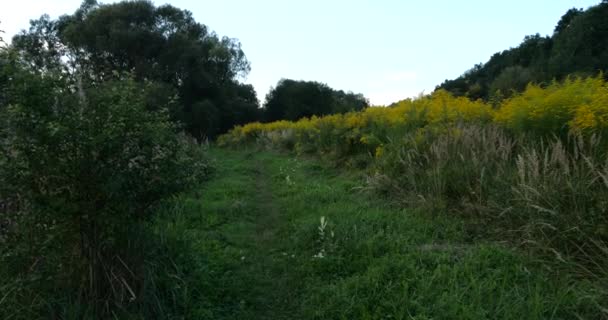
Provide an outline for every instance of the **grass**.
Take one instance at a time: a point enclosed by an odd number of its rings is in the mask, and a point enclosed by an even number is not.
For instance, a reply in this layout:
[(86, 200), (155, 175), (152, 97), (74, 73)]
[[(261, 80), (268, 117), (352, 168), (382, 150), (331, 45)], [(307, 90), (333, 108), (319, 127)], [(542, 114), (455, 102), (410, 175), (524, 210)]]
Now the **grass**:
[(500, 243), (469, 237), (461, 219), (414, 208), (404, 209), (361, 188), (366, 182), (355, 172), (341, 172), (315, 160), (296, 159), (284, 154), (254, 150), (235, 151), (212, 149), (217, 171), (211, 181), (198, 192), (182, 196), (167, 204), (155, 225), (157, 233), (169, 243), (182, 243), (176, 250), (187, 250), (176, 258), (172, 267), (174, 278), (163, 285), (168, 293), (163, 299), (173, 299), (181, 308), (174, 308), (187, 318), (210, 319), (588, 319), (608, 318), (605, 303), (608, 299), (600, 285), (588, 280), (575, 278), (568, 273)]

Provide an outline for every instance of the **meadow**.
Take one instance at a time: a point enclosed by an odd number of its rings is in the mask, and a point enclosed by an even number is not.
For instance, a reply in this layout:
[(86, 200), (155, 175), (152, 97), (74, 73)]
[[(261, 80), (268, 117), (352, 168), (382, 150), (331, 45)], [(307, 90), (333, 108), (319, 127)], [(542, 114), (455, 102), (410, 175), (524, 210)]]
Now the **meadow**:
[(430, 216), (462, 218), (472, 236), (500, 241), (540, 257), (575, 274), (607, 284), (608, 270), (608, 155), (606, 136), (608, 125), (608, 85), (601, 75), (588, 78), (572, 78), (542, 86), (530, 84), (525, 91), (505, 100), (485, 103), (454, 96), (440, 89), (430, 95), (402, 101), (390, 107), (372, 107), (360, 112), (308, 118), (293, 122), (253, 123), (237, 127), (219, 139), (219, 144), (226, 146), (256, 145), (265, 148), (285, 150), (301, 155), (318, 156), (335, 164), (366, 172), (366, 187), (408, 208), (418, 208)]
[[(198, 13), (146, 0), (104, 2), (85, 0), (69, 15), (43, 15), (9, 40), (0, 29), (0, 320), (43, 319), (365, 319), (608, 319), (608, 163), (607, 0), (586, 10), (572, 8), (561, 17), (551, 36), (527, 35), (519, 46), (494, 54), (485, 64), (477, 64), (457, 78), (438, 85), (432, 93), (374, 108), (364, 94), (331, 87), (321, 81), (281, 78), (260, 102), (259, 88), (245, 81), (252, 67), (238, 38), (222, 36), (194, 18)], [(280, 51), (266, 32), (252, 32), (265, 37), (259, 42), (288, 59), (290, 65), (323, 62), (331, 48), (318, 46), (327, 35), (333, 45), (352, 38), (354, 31), (342, 27), (353, 34), (345, 37), (309, 32), (316, 39), (304, 45), (314, 52), (301, 61)], [(286, 24), (280, 39), (304, 40)], [(450, 74), (437, 64), (413, 59), (414, 63)], [(441, 60), (456, 65), (452, 55), (436, 49)], [(260, 67), (269, 78), (282, 76)], [(225, 20), (234, 24), (233, 6)], [(332, 66), (347, 63), (327, 60)]]

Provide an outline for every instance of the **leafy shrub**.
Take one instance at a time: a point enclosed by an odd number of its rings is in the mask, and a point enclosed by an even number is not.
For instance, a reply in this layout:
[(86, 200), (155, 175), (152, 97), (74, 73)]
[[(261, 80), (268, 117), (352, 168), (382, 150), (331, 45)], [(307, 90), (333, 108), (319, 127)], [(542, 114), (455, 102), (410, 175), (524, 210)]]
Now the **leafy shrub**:
[[(24, 217), (14, 233), (13, 246), (3, 258), (3, 272), (14, 274), (20, 283), (5, 299), (29, 299), (33, 291), (48, 291), (35, 297), (51, 298), (58, 293), (58, 297), (73, 299), (71, 303), (42, 300), (29, 311), (45, 308), (57, 312), (57, 305), (74, 305), (83, 302), (82, 313), (100, 315), (137, 303), (143, 288), (141, 271), (144, 255), (136, 231), (152, 212), (158, 201), (187, 187), (200, 180), (208, 170), (203, 149), (191, 139), (180, 133), (177, 125), (170, 120), (165, 107), (161, 106), (151, 111), (147, 106), (148, 84), (135, 83), (129, 76), (85, 89), (74, 86), (60, 75), (23, 72), (13, 73), (9, 86), (10, 98), (1, 115), (0, 177), (3, 183), (12, 187), (7, 191), (20, 197)], [(66, 296), (63, 290), (73, 293)]]
[(603, 74), (593, 78), (568, 78), (562, 83), (554, 82), (545, 88), (530, 83), (527, 88), (521, 95), (517, 95), (505, 101), (495, 114), (494, 120), (499, 124), (518, 132), (532, 132), (544, 135), (559, 134), (565, 134), (570, 131), (601, 132), (608, 128), (608, 85), (603, 79)]

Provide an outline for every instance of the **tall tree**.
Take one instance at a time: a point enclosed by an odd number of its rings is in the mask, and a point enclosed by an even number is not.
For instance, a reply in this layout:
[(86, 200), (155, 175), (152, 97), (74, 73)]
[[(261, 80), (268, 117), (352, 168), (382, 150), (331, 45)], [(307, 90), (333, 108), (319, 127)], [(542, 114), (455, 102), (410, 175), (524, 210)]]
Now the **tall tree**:
[(559, 78), (574, 73), (584, 75), (593, 75), (600, 71), (608, 71), (608, 3), (604, 2), (599, 5), (592, 7), (580, 14), (576, 14), (568, 20), (567, 28), (556, 34), (550, 61), (550, 72)]
[[(220, 38), (204, 25), (195, 21), (190, 12), (167, 5), (157, 7), (145, 0), (127, 1), (111, 4), (99, 4), (94, 0), (85, 0), (75, 14), (63, 16), (56, 20), (50, 20), (47, 15), (33, 22), (30, 30), (15, 37), (13, 45), (39, 69), (53, 66), (69, 57), (71, 63), (66, 67), (81, 70), (88, 83), (96, 84), (114, 78), (117, 70), (131, 72), (135, 79), (159, 82), (176, 91), (180, 107), (173, 111), (173, 116), (184, 122), (189, 132), (198, 137), (212, 136), (238, 123), (242, 118), (229, 116), (233, 113), (248, 113), (253, 105), (257, 110), (257, 100), (249, 99), (247, 104), (243, 104), (238, 87), (243, 86), (238, 81), (250, 71), (250, 65), (238, 41), (227, 37)], [(230, 124), (220, 121), (238, 121)]]
[(363, 95), (334, 90), (325, 84), (312, 81), (298, 81), (287, 79), (282, 79), (278, 83), (266, 96), (266, 101), (264, 105), (264, 120), (269, 121), (284, 120), (296, 120), (305, 117), (318, 116), (336, 113), (341, 113), (361, 110), (368, 107), (368, 101)]
[(556, 34), (560, 33), (568, 28), (575, 17), (579, 16), (583, 13), (583, 9), (572, 8), (567, 11), (561, 18), (554, 30), (554, 34)]

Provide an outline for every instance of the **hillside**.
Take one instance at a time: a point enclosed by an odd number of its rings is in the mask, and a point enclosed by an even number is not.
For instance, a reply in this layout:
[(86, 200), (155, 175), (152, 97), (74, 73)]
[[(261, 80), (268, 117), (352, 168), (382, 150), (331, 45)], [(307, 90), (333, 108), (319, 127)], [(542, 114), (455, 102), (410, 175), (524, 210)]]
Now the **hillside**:
[(497, 99), (510, 96), (512, 91), (521, 92), (531, 82), (542, 84), (550, 83), (553, 79), (562, 80), (568, 75), (587, 76), (594, 76), (601, 72), (608, 72), (608, 2), (604, 1), (598, 5), (585, 10), (574, 8), (565, 13), (557, 23), (553, 34), (549, 36), (542, 36), (538, 34), (526, 36), (519, 46), (496, 53), (485, 63), (476, 65), (456, 79), (445, 81), (436, 88), (446, 90), (457, 96), (465, 96), (472, 99), (482, 99), (486, 100)]

